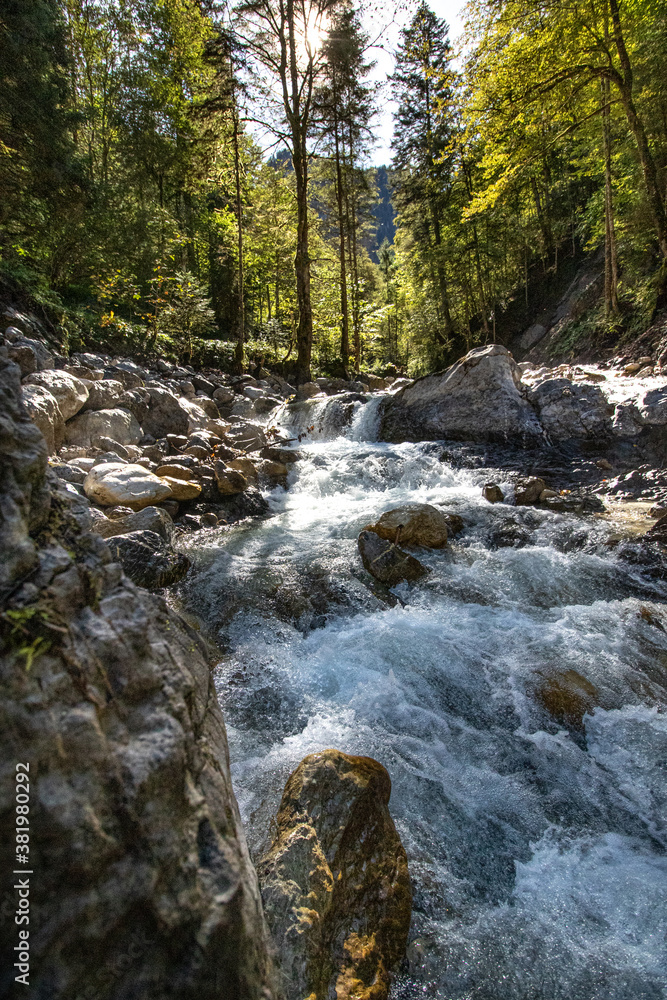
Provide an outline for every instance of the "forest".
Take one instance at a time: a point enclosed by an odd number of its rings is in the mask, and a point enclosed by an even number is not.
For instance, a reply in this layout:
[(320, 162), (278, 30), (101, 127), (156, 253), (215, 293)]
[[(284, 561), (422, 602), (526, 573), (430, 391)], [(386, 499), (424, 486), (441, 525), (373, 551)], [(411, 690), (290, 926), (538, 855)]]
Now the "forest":
[[(397, 40), (394, 71), (385, 82), (375, 79), (372, 20), (362, 4), (341, 0), (104, 0), (2, 0), (0, 7), (0, 279), (5, 290), (30, 297), (66, 331), (70, 345), (109, 345), (239, 370), (258, 364), (274, 366), (300, 383), (315, 376), (398, 371), (414, 376), (441, 368), (473, 346), (495, 340), (508, 307), (522, 303), (527, 315), (543, 284), (569, 259), (597, 251), (604, 256), (604, 298), (587, 322), (598, 335), (640, 333), (664, 292), (667, 261), (667, 6), (646, 0), (471, 0), (465, 9), (465, 34), (456, 48), (445, 23), (423, 1), (409, 7)], [(378, 110), (391, 97), (395, 106), (391, 164), (371, 166)]]

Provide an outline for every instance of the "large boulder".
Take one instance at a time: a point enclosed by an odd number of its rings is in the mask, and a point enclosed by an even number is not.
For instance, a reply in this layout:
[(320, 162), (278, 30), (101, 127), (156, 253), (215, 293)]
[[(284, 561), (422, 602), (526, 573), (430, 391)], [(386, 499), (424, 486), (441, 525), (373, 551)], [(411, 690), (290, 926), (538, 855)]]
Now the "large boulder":
[(449, 439), (464, 441), (506, 441), (510, 439), (533, 440), (542, 438), (542, 430), (533, 410), (526, 398), (520, 379), (520, 372), (509, 351), (499, 344), (473, 350), (446, 371), (418, 379), (388, 398), (381, 417), (380, 439), (392, 442)]
[(50, 508), (50, 494), (46, 484), (46, 466), (47, 448), (44, 438), (21, 401), (20, 370), (17, 364), (9, 361), (5, 347), (0, 349), (0, 460), (2, 467), (0, 487), (0, 599), (36, 564), (37, 552), (32, 537), (44, 524)]
[(447, 545), (449, 522), (446, 514), (430, 504), (416, 503), (407, 503), (382, 514), (377, 522), (365, 529), (376, 533), (382, 539), (408, 546), (419, 546), (433, 548), (441, 548)]
[(258, 866), (266, 917), (277, 945), (287, 1000), (385, 1000), (389, 991), (391, 970), (404, 956), (411, 915), (411, 890), (406, 855), (388, 809), (391, 790), (390, 778), (384, 767), (372, 758), (351, 756), (331, 749), (307, 756), (287, 781), (279, 810), (273, 845)]
[(172, 496), (172, 490), (167, 483), (140, 465), (103, 462), (90, 470), (84, 482), (84, 490), (89, 499), (102, 506), (122, 505), (137, 511), (160, 502)]
[(54, 369), (54, 357), (41, 342), (19, 334), (13, 337), (8, 345), (8, 358), (20, 366), (22, 378), (38, 371)]
[(132, 532), (148, 531), (158, 534), (165, 542), (170, 542), (174, 531), (174, 525), (172, 519), (168, 513), (160, 507), (150, 506), (120, 517), (108, 518), (102, 515), (94, 522), (93, 531), (105, 538), (128, 534)]
[(589, 439), (608, 439), (612, 432), (611, 416), (614, 409), (598, 386), (583, 383), (576, 383), (564, 378), (546, 379), (533, 388), (529, 397), (531, 402), (535, 407), (544, 430), (552, 440)]
[(145, 433), (152, 435), (156, 439), (163, 438), (168, 434), (187, 435), (190, 430), (190, 415), (184, 404), (187, 400), (177, 397), (166, 389), (150, 386), (145, 389), (145, 394), (149, 397), (148, 410), (142, 422)]
[(136, 445), (142, 436), (142, 429), (133, 414), (127, 410), (119, 408), (86, 411), (68, 422), (65, 429), (66, 441), (68, 445), (89, 448), (96, 446), (96, 442), (103, 437), (112, 439), (122, 445)]
[(152, 530), (137, 530), (108, 538), (108, 544), (114, 561), (120, 562), (126, 575), (139, 586), (149, 588), (163, 588), (179, 581), (186, 575), (191, 561), (183, 554), (175, 551), (165, 539)]
[(39, 385), (48, 390), (56, 399), (64, 420), (68, 420), (76, 414), (83, 406), (88, 398), (89, 391), (85, 383), (75, 376), (58, 369), (39, 371), (30, 374), (25, 380), (25, 384), (34, 385)]
[(61, 446), (65, 437), (65, 423), (57, 401), (50, 391), (40, 385), (23, 385), (21, 392), (22, 402), (30, 418), (44, 437), (49, 455), (54, 454)]
[(391, 587), (403, 581), (414, 581), (424, 576), (428, 571), (417, 559), (405, 552), (396, 544), (381, 538), (373, 530), (363, 530), (358, 537), (358, 546), (364, 567), (372, 576), (385, 585)]
[[(258, 883), (248, 853), (232, 786), (225, 729), (210, 669), (210, 655), (198, 635), (158, 597), (135, 587), (110, 560), (106, 542), (80, 529), (77, 508), (69, 506), (64, 486), (51, 508), (46, 482), (46, 448), (39, 432), (20, 405), (19, 370), (0, 353), (0, 535), (3, 614), (0, 618), (0, 867), (7, 873), (16, 868), (16, 763), (29, 763), (30, 827), (30, 881), (30, 995), (57, 1000), (123, 1000), (177, 996), (181, 1000), (271, 1000), (273, 989)], [(18, 931), (13, 919), (17, 896), (7, 883), (0, 948), (0, 996), (15, 995)]]
[(119, 381), (108, 379), (93, 381), (89, 389), (89, 393), (88, 398), (82, 408), (84, 412), (88, 410), (102, 410), (111, 409), (115, 407), (119, 404), (119, 400), (124, 391), (123, 385)]
[(639, 410), (642, 420), (647, 424), (661, 426), (667, 424), (667, 387), (656, 388), (645, 393), (638, 405)]

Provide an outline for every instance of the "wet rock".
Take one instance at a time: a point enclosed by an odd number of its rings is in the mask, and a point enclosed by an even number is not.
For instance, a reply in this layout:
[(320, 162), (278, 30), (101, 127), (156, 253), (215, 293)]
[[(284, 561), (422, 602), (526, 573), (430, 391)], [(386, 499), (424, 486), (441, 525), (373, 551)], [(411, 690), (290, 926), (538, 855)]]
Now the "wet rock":
[(89, 448), (95, 446), (98, 439), (102, 437), (110, 438), (123, 445), (137, 444), (142, 436), (142, 429), (133, 414), (124, 409), (114, 408), (115, 409), (88, 411), (80, 414), (66, 424), (65, 433), (65, 439), (68, 445)]
[(546, 485), (542, 479), (534, 477), (528, 478), (520, 478), (515, 485), (515, 502), (517, 506), (532, 505), (539, 502), (541, 494), (545, 491)]
[(522, 548), (531, 541), (531, 533), (530, 529), (521, 523), (510, 518), (508, 518), (498, 523), (495, 523), (490, 529), (488, 533), (488, 544), (491, 549), (506, 548)]
[(391, 587), (403, 581), (414, 581), (423, 577), (428, 571), (417, 559), (400, 549), (397, 545), (382, 538), (373, 531), (363, 530), (358, 537), (358, 546), (364, 567), (370, 574), (382, 583)]
[(405, 954), (411, 911), (411, 890), (406, 856), (388, 809), (391, 785), (386, 769), (372, 758), (348, 756), (336, 750), (327, 750), (307, 756), (287, 781), (277, 818), (277, 830), (271, 849), (258, 865), (265, 913), (279, 950), (281, 970), (288, 1000), (324, 1000), (335, 995), (339, 1000), (384, 1000), (388, 995), (391, 971)]
[(543, 680), (535, 692), (536, 699), (556, 722), (566, 728), (580, 733), (584, 732), (583, 716), (587, 713), (591, 713), (599, 701), (599, 694), (595, 686), (575, 670), (569, 669), (549, 675)]
[(493, 503), (503, 502), (505, 498), (503, 492), (497, 484), (493, 483), (488, 483), (484, 485), (482, 492), (484, 497), (488, 502)]
[(289, 470), (287, 466), (281, 462), (265, 459), (260, 463), (259, 470), (260, 475), (269, 479), (274, 479), (278, 480), (283, 479), (287, 476)]
[(79, 411), (87, 400), (89, 392), (85, 384), (79, 379), (61, 370), (52, 369), (52, 370), (35, 372), (26, 378), (24, 384), (31, 385), (40, 385), (51, 393), (57, 400), (63, 419), (67, 421)]
[(190, 561), (186, 556), (173, 550), (158, 533), (148, 530), (138, 530), (109, 538), (108, 543), (113, 560), (121, 563), (124, 573), (138, 586), (153, 589), (158, 589), (174, 584), (183, 578), (189, 569)]
[(297, 462), (303, 458), (302, 453), (286, 448), (282, 448), (275, 446), (266, 446), (260, 453), (262, 458), (272, 461), (278, 462), (287, 465)]
[(381, 420), (380, 439), (390, 441), (436, 440), (446, 438), (463, 441), (503, 441), (514, 437), (537, 440), (542, 437), (542, 429), (531, 407), (522, 392), (519, 370), (508, 350), (499, 344), (475, 349), (445, 372), (420, 378), (388, 398)]
[(247, 487), (244, 491), (233, 495), (222, 497), (226, 521), (233, 522), (243, 520), (249, 517), (264, 517), (269, 511), (269, 505), (258, 489), (254, 487)]
[(123, 504), (137, 511), (173, 496), (171, 489), (166, 482), (149, 472), (142, 466), (131, 464), (103, 463), (92, 468), (84, 480), (84, 490), (89, 499), (103, 506), (110, 505)]
[(227, 496), (241, 493), (248, 488), (249, 484), (246, 478), (239, 472), (233, 469), (229, 469), (227, 465), (218, 459), (214, 466), (214, 472), (218, 490), (222, 496)]
[(612, 428), (611, 417), (613, 409), (600, 388), (594, 385), (574, 383), (567, 378), (553, 378), (541, 382), (530, 392), (529, 399), (535, 407), (543, 428), (552, 440), (591, 439), (604, 439), (610, 437)]
[(101, 381), (94, 381), (90, 387), (88, 397), (83, 406), (81, 411), (94, 410), (101, 410), (112, 409), (117, 406), (124, 391), (122, 384), (114, 380), (103, 380)]
[(429, 504), (415, 503), (407, 503), (382, 514), (379, 520), (363, 530), (375, 532), (380, 538), (403, 545), (441, 548), (447, 545), (448, 525), (447, 517), (443, 512)]
[(46, 443), (48, 454), (53, 454), (60, 449), (65, 437), (65, 423), (57, 401), (53, 395), (43, 386), (35, 385), (23, 385), (21, 392), (22, 402), (28, 415), (42, 435)]
[(94, 526), (95, 532), (105, 538), (140, 531), (149, 531), (159, 535), (165, 542), (170, 542), (172, 538), (174, 525), (171, 517), (164, 509), (154, 506), (150, 506), (136, 512), (129, 511), (125, 514), (111, 518), (111, 516), (105, 517), (104, 521), (97, 521)]
[(656, 523), (646, 532), (644, 537), (649, 541), (653, 541), (658, 542), (664, 545), (667, 545), (667, 512), (660, 515)]

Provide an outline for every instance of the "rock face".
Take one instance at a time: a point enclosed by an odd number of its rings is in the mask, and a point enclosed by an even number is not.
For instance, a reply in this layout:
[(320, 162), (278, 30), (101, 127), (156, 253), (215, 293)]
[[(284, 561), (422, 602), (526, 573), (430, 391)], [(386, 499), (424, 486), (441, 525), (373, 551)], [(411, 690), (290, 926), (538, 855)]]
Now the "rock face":
[(126, 575), (139, 586), (149, 588), (162, 588), (177, 582), (183, 578), (189, 569), (190, 561), (184, 554), (176, 552), (157, 532), (149, 530), (137, 530), (109, 538), (109, 548), (114, 560), (120, 562)]
[(82, 380), (64, 371), (54, 369), (35, 372), (27, 377), (26, 384), (39, 385), (48, 390), (57, 400), (63, 418), (66, 422), (80, 410), (88, 398), (88, 389)]
[(135, 444), (142, 438), (142, 430), (134, 415), (124, 408), (113, 408), (85, 412), (68, 422), (66, 428), (66, 442), (70, 445), (88, 448), (95, 445), (99, 438), (104, 437), (110, 438), (122, 445)]
[(270, 851), (258, 866), (267, 920), (279, 949), (282, 975), (288, 1000), (353, 1000), (386, 1000), (391, 970), (404, 955), (411, 916), (411, 892), (406, 856), (388, 809), (391, 785), (386, 769), (372, 758), (349, 756), (336, 750), (327, 750), (306, 757), (287, 781), (277, 819), (277, 831)]
[(109, 463), (105, 462), (92, 468), (84, 480), (84, 489), (88, 498), (101, 505), (123, 505), (137, 511), (170, 497), (173, 494), (169, 485), (140, 465)]
[(417, 559), (405, 552), (394, 543), (383, 539), (372, 530), (363, 530), (358, 537), (358, 546), (364, 567), (375, 578), (387, 586), (391, 587), (403, 581), (414, 581), (426, 575), (427, 570)]
[(536, 408), (541, 423), (550, 438), (554, 440), (564, 440), (588, 438), (593, 439), (604, 439), (610, 437), (612, 432), (611, 417), (613, 410), (600, 388), (592, 385), (574, 383), (568, 379), (561, 378), (546, 380), (538, 384), (530, 394), (530, 400)]
[[(46, 449), (39, 432), (19, 405), (19, 370), (0, 355), (1, 542), (0, 583), (3, 587), (0, 729), (0, 863), (5, 873), (15, 868), (15, 762), (30, 762), (30, 867), (41, 875), (31, 879), (30, 994), (52, 1000), (131, 1000), (138, 997), (177, 997), (181, 1000), (270, 1000), (272, 981), (257, 881), (247, 851), (231, 783), (225, 731), (205, 651), (197, 635), (156, 596), (137, 589), (110, 560), (106, 542), (80, 528), (63, 492), (52, 496), (45, 488)], [(0, 940), (0, 995), (12, 994), (16, 943), (13, 913)]]
[(415, 503), (407, 503), (382, 514), (376, 524), (368, 526), (367, 530), (374, 532), (383, 539), (409, 546), (419, 546), (433, 548), (443, 548), (447, 543), (449, 522), (446, 514), (429, 504)]
[(542, 439), (542, 430), (533, 410), (521, 389), (520, 372), (508, 350), (499, 344), (473, 350), (445, 372), (420, 378), (398, 392), (386, 402), (381, 422), (380, 439), (391, 442), (448, 439), (475, 441), (505, 441), (510, 438)]

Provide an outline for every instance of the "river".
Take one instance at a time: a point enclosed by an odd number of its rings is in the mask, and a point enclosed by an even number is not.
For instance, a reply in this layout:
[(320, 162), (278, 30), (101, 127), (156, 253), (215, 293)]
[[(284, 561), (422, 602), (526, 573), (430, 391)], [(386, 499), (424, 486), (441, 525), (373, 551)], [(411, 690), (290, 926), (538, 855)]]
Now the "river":
[[(407, 852), (415, 892), (408, 954), (391, 991), (395, 1000), (419, 997), (467, 1000), (652, 1000), (667, 997), (667, 714), (664, 710), (667, 681), (666, 585), (646, 579), (609, 544), (615, 525), (603, 518), (486, 503), (480, 491), (490, 472), (446, 461), (438, 443), (390, 445), (373, 441), (377, 403), (358, 404), (351, 426), (341, 428), (335, 401), (315, 402), (291, 416), (288, 407), (273, 417), (290, 434), (312, 427), (289, 474), (289, 489), (270, 492), (271, 518), (191, 535), (184, 544), (195, 564), (183, 597), (224, 652), (216, 680), (227, 723), (234, 783), (251, 849), (257, 856), (267, 844), (285, 779), (307, 753), (329, 747), (374, 757), (388, 768), (392, 781), (391, 811)], [(417, 553), (431, 573), (419, 584), (394, 587), (394, 607), (368, 589), (355, 538), (365, 525), (405, 500), (433, 503), (464, 518), (465, 530), (443, 550)]]

